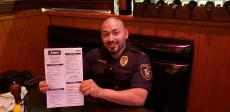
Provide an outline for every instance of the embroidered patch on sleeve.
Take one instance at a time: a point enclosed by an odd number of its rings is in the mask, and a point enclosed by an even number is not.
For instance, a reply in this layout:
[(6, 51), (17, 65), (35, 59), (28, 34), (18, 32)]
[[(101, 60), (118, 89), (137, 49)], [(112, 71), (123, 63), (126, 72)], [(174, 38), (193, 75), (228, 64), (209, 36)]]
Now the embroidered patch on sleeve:
[(149, 80), (152, 78), (152, 74), (151, 67), (149, 64), (141, 64), (140, 66), (140, 70), (141, 74), (144, 79)]

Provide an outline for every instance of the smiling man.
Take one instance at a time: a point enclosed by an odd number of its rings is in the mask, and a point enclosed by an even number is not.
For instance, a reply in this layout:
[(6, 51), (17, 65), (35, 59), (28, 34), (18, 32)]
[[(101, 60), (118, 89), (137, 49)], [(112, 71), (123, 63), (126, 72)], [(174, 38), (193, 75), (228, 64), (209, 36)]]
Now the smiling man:
[(148, 56), (140, 50), (129, 43), (127, 41), (129, 34), (128, 30), (125, 28), (124, 23), (120, 19), (113, 17), (107, 19), (102, 23), (101, 28), (101, 39), (103, 43), (103, 47), (99, 48), (93, 50), (88, 53), (84, 60), (84, 68), (86, 68), (84, 72), (89, 79), (84, 81), (83, 82), (80, 87), (80, 91), (85, 95), (89, 95), (100, 98), (116, 103), (124, 105), (137, 106), (143, 106), (149, 90), (151, 86), (152, 78), (152, 73), (150, 65), (150, 60)]
[[(115, 103), (123, 105), (136, 106), (143, 106), (145, 102), (147, 96), (152, 84), (152, 74), (150, 62), (150, 58), (143, 52), (139, 49), (131, 45), (127, 40), (129, 36), (129, 33), (124, 24), (119, 18), (114, 17), (110, 17), (103, 22), (101, 26), (101, 38), (103, 45), (102, 47), (96, 48), (88, 52), (84, 58), (84, 76), (85, 80), (81, 83), (80, 87), (80, 91), (85, 95), (90, 95), (93, 97), (99, 98)], [(39, 89), (44, 92), (48, 89), (48, 85), (44, 81), (39, 84)]]

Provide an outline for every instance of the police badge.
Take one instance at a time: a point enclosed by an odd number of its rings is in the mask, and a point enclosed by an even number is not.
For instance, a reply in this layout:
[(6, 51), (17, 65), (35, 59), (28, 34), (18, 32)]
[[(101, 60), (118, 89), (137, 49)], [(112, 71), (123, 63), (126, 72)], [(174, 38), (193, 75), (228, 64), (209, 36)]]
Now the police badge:
[(127, 56), (123, 56), (120, 58), (120, 62), (121, 66), (125, 66), (128, 62), (128, 57)]

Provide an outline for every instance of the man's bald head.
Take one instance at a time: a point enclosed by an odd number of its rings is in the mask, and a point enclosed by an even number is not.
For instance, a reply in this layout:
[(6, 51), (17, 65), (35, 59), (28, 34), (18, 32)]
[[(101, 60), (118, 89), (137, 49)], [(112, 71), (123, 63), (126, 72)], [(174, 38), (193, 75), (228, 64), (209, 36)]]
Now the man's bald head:
[(104, 24), (105, 25), (112, 23), (115, 23), (123, 28), (125, 28), (124, 24), (122, 20), (116, 17), (110, 17), (105, 20), (104, 21), (101, 26), (102, 28)]

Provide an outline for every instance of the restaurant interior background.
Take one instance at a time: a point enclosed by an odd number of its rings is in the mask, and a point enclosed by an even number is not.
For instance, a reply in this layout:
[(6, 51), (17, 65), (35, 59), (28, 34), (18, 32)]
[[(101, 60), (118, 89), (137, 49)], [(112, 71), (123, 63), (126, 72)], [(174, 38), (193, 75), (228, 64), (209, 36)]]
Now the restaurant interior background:
[[(133, 14), (131, 9), (127, 10), (123, 7), (120, 7), (120, 15), (119, 10), (118, 0), (34, 0), (0, 0), (0, 73), (10, 69), (19, 70), (17, 71), (30, 70), (35, 76), (44, 75), (44, 66), (43, 49), (48, 47), (48, 26), (58, 26), (70, 28), (75, 28), (87, 30), (99, 30), (101, 22), (107, 17), (116, 16), (120, 17), (125, 23), (131, 34), (152, 37), (152, 38), (157, 37), (192, 41), (194, 44), (194, 49), (191, 76), (188, 97), (186, 105), (186, 112), (229, 112), (230, 96), (230, 50), (228, 50), (230, 43), (230, 0), (195, 0), (195, 2), (191, 2), (190, 0), (165, 0), (163, 4), (161, 0), (144, 0), (137, 0), (133, 1), (133, 5), (127, 5), (126, 8), (133, 7)], [(120, 0), (119, 4), (123, 2)], [(126, 1), (130, 0), (122, 0)]]

